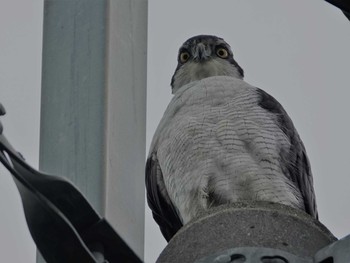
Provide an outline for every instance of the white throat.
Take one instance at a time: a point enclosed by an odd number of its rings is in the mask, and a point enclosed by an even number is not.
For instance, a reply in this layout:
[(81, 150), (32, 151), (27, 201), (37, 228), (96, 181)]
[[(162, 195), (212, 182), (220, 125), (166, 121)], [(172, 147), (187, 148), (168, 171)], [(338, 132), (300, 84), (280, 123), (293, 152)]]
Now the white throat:
[(238, 69), (232, 64), (227, 61), (218, 58), (214, 58), (202, 63), (197, 63), (191, 61), (183, 65), (175, 72), (173, 85), (172, 90), (173, 95), (180, 87), (191, 82), (200, 80), (208, 77), (217, 76), (229, 76), (238, 78), (242, 79), (242, 77), (239, 73)]

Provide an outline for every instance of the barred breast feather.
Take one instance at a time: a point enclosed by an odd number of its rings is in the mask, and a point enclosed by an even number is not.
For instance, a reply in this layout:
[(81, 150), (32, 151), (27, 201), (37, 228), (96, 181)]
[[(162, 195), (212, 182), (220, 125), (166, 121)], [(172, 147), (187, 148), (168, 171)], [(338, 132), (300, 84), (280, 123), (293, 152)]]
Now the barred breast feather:
[(234, 202), (267, 201), (289, 205), (304, 210), (317, 219), (317, 212), (310, 167), (304, 146), (290, 118), (280, 104), (271, 96), (262, 90), (251, 86), (239, 78), (216, 76), (187, 84), (176, 91), (156, 131), (151, 145), (146, 167), (146, 176), (147, 198), (155, 219), (168, 241), (182, 225), (187, 223), (203, 210), (220, 205)]

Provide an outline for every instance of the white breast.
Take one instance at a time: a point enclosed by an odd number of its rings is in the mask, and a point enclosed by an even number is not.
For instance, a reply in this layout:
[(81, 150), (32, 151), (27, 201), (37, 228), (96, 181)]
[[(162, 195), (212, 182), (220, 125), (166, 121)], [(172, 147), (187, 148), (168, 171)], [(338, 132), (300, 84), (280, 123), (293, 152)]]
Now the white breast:
[(215, 205), (238, 201), (270, 201), (294, 206), (299, 208), (303, 206), (300, 193), (290, 181), (284, 176), (280, 163), (280, 152), (289, 148), (290, 143), (284, 134), (277, 125), (276, 116), (258, 106), (259, 98), (256, 89), (239, 79), (230, 77), (211, 77), (182, 87), (176, 92), (165, 113), (158, 128), (151, 148), (158, 148), (157, 153), (167, 191), (173, 203), (177, 208), (184, 224), (193, 218), (199, 211)]

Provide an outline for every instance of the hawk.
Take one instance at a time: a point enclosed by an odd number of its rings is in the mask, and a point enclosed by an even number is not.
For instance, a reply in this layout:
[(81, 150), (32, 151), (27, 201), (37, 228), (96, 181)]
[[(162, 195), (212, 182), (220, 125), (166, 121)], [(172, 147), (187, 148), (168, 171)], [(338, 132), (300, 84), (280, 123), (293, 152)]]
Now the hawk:
[(163, 235), (167, 241), (185, 224), (195, 217), (202, 211), (224, 204), (239, 202), (267, 201), (288, 205), (305, 211), (313, 217), (318, 218), (311, 170), (305, 148), (290, 118), (279, 102), (266, 92), (243, 81), (244, 71), (234, 59), (232, 49), (222, 38), (208, 35), (200, 35), (188, 39), (179, 50), (177, 67), (171, 81), (173, 96), (154, 134), (146, 164), (146, 179), (147, 199), (155, 220), (159, 225)]

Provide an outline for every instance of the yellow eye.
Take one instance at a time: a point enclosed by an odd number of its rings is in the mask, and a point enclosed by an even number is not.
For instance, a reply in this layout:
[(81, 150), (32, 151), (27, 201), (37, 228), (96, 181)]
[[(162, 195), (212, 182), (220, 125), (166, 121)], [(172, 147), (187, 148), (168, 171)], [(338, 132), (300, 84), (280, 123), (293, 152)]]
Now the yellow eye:
[(228, 51), (224, 48), (218, 48), (216, 52), (217, 56), (219, 56), (219, 57), (224, 59), (227, 58), (229, 54), (228, 55)]
[(180, 62), (183, 63), (187, 62), (190, 57), (189, 53), (187, 52), (182, 52), (179, 56)]

